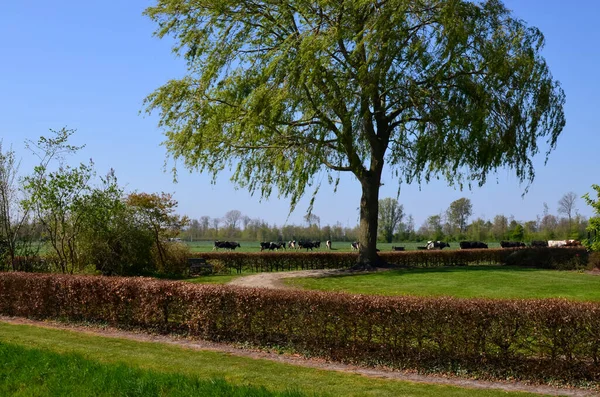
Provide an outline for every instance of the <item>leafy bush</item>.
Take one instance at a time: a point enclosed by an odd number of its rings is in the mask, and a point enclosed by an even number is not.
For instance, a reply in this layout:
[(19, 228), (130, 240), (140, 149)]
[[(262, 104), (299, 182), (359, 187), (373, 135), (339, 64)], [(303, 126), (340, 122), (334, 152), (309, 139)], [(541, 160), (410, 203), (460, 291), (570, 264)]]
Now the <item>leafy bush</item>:
[(588, 263), (588, 267), (591, 269), (600, 269), (600, 252), (592, 252), (589, 256)]
[(553, 299), (543, 300), (504, 300), (368, 296), (308, 291), (255, 289), (161, 281), (151, 279), (5, 273), (0, 275), (0, 313), (4, 315), (108, 323), (116, 326), (185, 334), (209, 340), (248, 343), (261, 346), (275, 346), (335, 360), (387, 365), (397, 368), (409, 368), (430, 371), (457, 371), (487, 378), (511, 378), (534, 381), (545, 381), (600, 385), (600, 304)]
[(533, 248), (527, 249), (516, 250), (509, 255), (505, 263), (510, 266), (519, 266), (561, 270), (573, 270), (584, 269), (588, 267), (588, 252), (582, 248)]

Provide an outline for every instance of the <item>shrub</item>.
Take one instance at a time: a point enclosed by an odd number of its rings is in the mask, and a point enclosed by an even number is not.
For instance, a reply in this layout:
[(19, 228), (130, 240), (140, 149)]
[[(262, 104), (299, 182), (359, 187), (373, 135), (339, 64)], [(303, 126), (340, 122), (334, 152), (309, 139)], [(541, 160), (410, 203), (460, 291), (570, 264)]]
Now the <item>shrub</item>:
[(507, 257), (506, 265), (515, 266), (534, 267), (538, 268), (562, 270), (573, 270), (584, 269), (588, 267), (588, 252), (582, 248), (529, 248), (525, 249), (516, 250)]
[(589, 255), (588, 264), (589, 268), (592, 269), (600, 269), (600, 252), (593, 252)]
[(600, 303), (573, 302), (565, 300), (505, 300), (368, 296), (308, 291), (255, 289), (161, 281), (148, 279), (6, 273), (0, 275), (0, 313), (5, 315), (107, 323), (118, 326), (165, 332), (183, 333), (208, 340), (247, 343), (262, 346), (277, 346), (303, 353), (346, 362), (382, 364), (397, 368), (409, 368), (430, 371), (458, 371), (488, 378), (512, 378), (533, 381), (600, 384)]

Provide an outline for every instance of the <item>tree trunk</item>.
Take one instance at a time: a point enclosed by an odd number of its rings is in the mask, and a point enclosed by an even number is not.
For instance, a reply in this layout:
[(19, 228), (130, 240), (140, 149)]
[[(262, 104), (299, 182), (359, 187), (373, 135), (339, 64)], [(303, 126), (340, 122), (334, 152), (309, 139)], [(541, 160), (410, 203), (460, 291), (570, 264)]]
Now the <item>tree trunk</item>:
[(379, 190), (380, 184), (380, 174), (377, 174), (361, 179), (362, 193), (360, 207), (359, 242), (359, 254), (356, 265), (351, 270), (371, 270), (384, 264), (377, 254), (376, 247), (378, 231)]

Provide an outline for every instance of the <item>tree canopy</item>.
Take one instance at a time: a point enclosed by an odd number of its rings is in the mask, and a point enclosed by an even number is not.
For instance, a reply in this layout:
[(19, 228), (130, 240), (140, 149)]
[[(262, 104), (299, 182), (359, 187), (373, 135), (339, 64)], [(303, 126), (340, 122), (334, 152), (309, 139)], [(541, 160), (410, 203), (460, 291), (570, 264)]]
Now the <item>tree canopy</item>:
[(292, 209), (309, 186), (316, 194), (324, 172), (329, 183), (338, 184), (340, 172), (352, 172), (362, 186), (360, 262), (376, 261), (377, 213), (379, 188), (385, 163), (400, 183), (422, 182), (441, 177), (458, 186), (484, 183), (489, 173), (500, 167), (512, 168), (521, 182), (534, 180), (532, 157), (540, 151), (539, 139), (546, 139), (547, 154), (553, 149), (565, 123), (563, 111), (564, 94), (540, 53), (545, 39), (540, 31), (513, 17), (499, 0), (476, 2), (461, 0), (285, 0), (159, 0), (144, 13), (157, 23), (157, 37), (174, 36), (174, 51), (185, 58), (189, 71), (183, 78), (170, 81), (145, 98), (146, 111), (158, 110), (169, 153), (190, 169), (209, 172), (214, 176), (227, 167), (233, 168), (232, 182), (268, 197), (276, 187), (278, 194), (291, 199)]

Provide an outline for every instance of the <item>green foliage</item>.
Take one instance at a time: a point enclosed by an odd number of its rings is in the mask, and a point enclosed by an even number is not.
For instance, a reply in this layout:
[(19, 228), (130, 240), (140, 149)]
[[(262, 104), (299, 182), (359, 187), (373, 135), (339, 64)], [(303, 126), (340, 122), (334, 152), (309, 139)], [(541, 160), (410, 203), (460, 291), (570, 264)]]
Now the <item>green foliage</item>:
[(596, 192), (598, 198), (594, 200), (590, 197), (589, 193), (584, 194), (582, 197), (588, 205), (589, 205), (593, 208), (596, 215), (595, 217), (591, 217), (588, 221), (588, 225), (587, 229), (589, 238), (586, 242), (586, 246), (594, 251), (600, 251), (600, 185), (593, 184), (592, 187)]
[(460, 199), (453, 201), (450, 205), (447, 211), (448, 222), (452, 225), (451, 226), (458, 229), (459, 233), (465, 233), (467, 229), (467, 223), (468, 219), (472, 214), (472, 204), (470, 200), (466, 198), (460, 198)]
[(0, 275), (0, 313), (5, 315), (108, 323), (115, 326), (184, 334), (209, 340), (248, 343), (261, 346), (275, 346), (333, 360), (434, 371), (454, 371), (486, 378), (507, 378), (540, 382), (598, 385), (600, 380), (597, 358), (599, 351), (600, 303), (567, 301), (556, 299), (534, 300), (508, 300), (364, 296), (306, 291), (254, 289), (160, 281), (138, 278), (117, 278), (5, 273)]
[(401, 223), (404, 216), (403, 206), (399, 204), (397, 200), (392, 198), (387, 198), (379, 200), (379, 222), (378, 220), (379, 234), (384, 242), (391, 243), (393, 238)]
[(442, 177), (457, 186), (485, 183), (488, 173), (500, 167), (512, 168), (520, 182), (534, 180), (533, 158), (539, 151), (538, 140), (545, 139), (550, 152), (564, 126), (564, 93), (552, 76), (541, 53), (544, 42), (542, 32), (513, 17), (499, 0), (478, 3), (469, 1), (393, 0), (377, 3), (353, 0), (304, 2), (299, 0), (280, 2), (245, 0), (222, 1), (159, 0), (144, 12), (157, 24), (157, 37), (173, 36), (175, 53), (184, 57), (189, 71), (182, 79), (169, 81), (145, 99), (146, 110), (160, 112), (160, 126), (165, 129), (167, 151), (176, 159), (182, 159), (186, 168), (211, 173), (214, 179), (225, 168), (233, 168), (232, 182), (268, 198), (274, 189), (291, 200), (291, 210), (309, 187), (316, 194), (324, 173), (329, 183), (338, 184), (340, 172), (352, 172), (362, 186), (360, 239), (360, 256), (367, 261), (376, 260), (377, 204), (384, 163), (402, 183), (420, 182)]
[(510, 254), (505, 263), (510, 266), (520, 266), (562, 270), (579, 270), (588, 268), (588, 255), (587, 251), (583, 249), (563, 248), (551, 249), (553, 248), (529, 248), (525, 249), (519, 249)]

